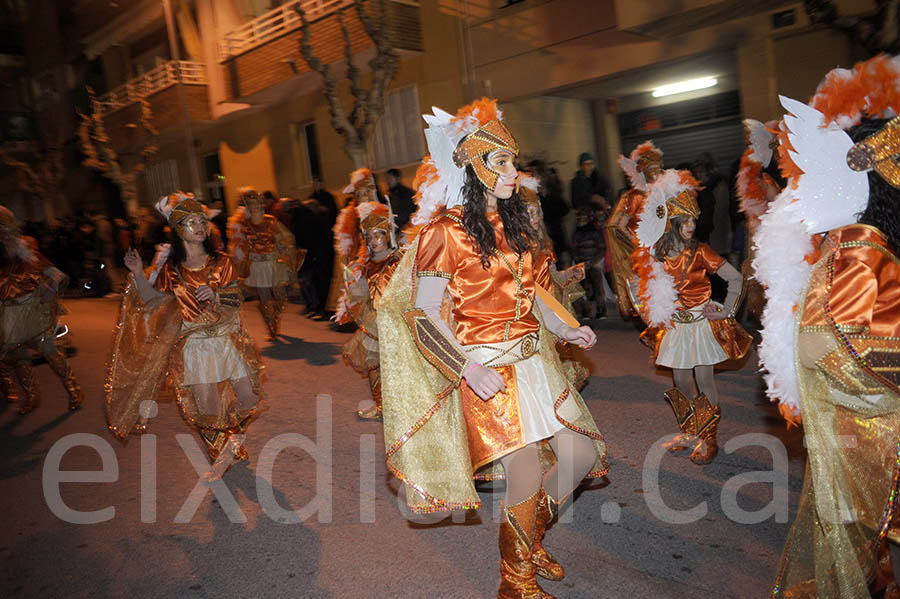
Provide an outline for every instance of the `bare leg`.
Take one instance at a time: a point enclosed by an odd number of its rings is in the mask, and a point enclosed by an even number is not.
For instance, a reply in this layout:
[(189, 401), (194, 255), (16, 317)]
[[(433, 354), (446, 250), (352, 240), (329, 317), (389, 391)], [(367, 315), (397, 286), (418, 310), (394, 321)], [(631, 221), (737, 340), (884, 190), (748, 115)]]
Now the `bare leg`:
[(237, 411), (240, 418), (257, 407), (259, 399), (254, 390), (249, 377), (245, 377), (231, 381), (237, 398)]
[(542, 481), (542, 475), (540, 461), (538, 455), (537, 445), (532, 443), (500, 459), (505, 472), (506, 484), (505, 501), (507, 505), (516, 504), (534, 495), (539, 491)]

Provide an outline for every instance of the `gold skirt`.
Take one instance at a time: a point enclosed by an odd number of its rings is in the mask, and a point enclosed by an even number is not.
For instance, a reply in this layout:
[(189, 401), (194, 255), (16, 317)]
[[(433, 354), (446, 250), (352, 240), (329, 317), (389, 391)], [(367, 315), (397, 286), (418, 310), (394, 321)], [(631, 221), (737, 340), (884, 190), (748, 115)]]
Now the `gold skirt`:
[(14, 300), (0, 304), (0, 346), (12, 346), (27, 342), (39, 336), (52, 329), (56, 322), (58, 302), (41, 302), (38, 292), (34, 291)]
[[(675, 322), (673, 328), (666, 331), (660, 342), (656, 364), (670, 368), (687, 369), (702, 365), (713, 365), (728, 360), (727, 355), (713, 333), (710, 321), (703, 316), (694, 322)], [(703, 306), (698, 306), (687, 311), (696, 316), (701, 316)]]
[[(292, 280), (289, 270), (289, 266), (277, 260), (277, 255), (273, 253), (269, 255), (259, 255), (251, 254), (250, 268), (250, 272), (243, 284), (249, 287), (275, 287), (290, 284)], [(259, 258), (267, 257), (267, 259), (259, 259)]]
[(183, 348), (184, 372), (181, 385), (187, 386), (201, 384), (210, 384), (243, 378), (248, 375), (244, 360), (232, 342), (232, 335), (238, 331), (238, 325), (235, 323), (216, 330), (217, 335), (194, 334), (187, 337)]

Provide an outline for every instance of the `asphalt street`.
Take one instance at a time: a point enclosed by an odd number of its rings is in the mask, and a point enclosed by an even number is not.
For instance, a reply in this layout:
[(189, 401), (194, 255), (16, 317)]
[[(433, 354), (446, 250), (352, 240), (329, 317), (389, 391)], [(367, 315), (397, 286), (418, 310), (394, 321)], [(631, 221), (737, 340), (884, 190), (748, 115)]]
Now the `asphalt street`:
[[(18, 416), (13, 405), (0, 402), (0, 509), (4, 515), (0, 549), (0, 598), (66, 597), (71, 598), (465, 598), (494, 597), (498, 582), (497, 524), (502, 487), (480, 486), (485, 509), (434, 522), (412, 521), (398, 506), (398, 484), (386, 473), (380, 424), (356, 420), (356, 409), (368, 399), (368, 383), (342, 362), (339, 347), (349, 336), (325, 323), (307, 319), (289, 304), (280, 341), (268, 343), (255, 303), (244, 304), (244, 317), (266, 360), (266, 411), (251, 428), (246, 442), (252, 462), (235, 466), (213, 490), (197, 482), (203, 467), (196, 439), (171, 401), (161, 401), (148, 435), (120, 444), (106, 430), (103, 386), (118, 300), (70, 300), (68, 321), (78, 353), (71, 362), (87, 395), (83, 410), (68, 414), (62, 386), (46, 365), (37, 369), (44, 396), (42, 405), (29, 416)], [(543, 586), (561, 599), (719, 597), (751, 598), (767, 596), (798, 500), (805, 456), (799, 431), (787, 429), (775, 406), (766, 400), (754, 353), (743, 364), (729, 365), (717, 375), (723, 416), (718, 460), (702, 468), (682, 456), (660, 455), (658, 440), (674, 431), (674, 418), (662, 394), (671, 385), (668, 372), (653, 368), (633, 326), (614, 317), (596, 323), (599, 344), (586, 354), (592, 375), (583, 395), (608, 443), (611, 467), (608, 477), (583, 487), (562, 521), (549, 531), (545, 544), (566, 568), (566, 580)]]

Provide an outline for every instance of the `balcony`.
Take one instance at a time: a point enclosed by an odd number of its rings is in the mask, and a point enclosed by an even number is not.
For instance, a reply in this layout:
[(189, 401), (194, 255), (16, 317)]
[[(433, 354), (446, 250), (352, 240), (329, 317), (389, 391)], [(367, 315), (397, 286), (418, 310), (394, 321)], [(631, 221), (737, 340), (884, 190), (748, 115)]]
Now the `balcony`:
[(94, 111), (102, 114), (110, 137), (117, 143), (133, 136), (134, 124), (138, 122), (141, 112), (140, 99), (147, 98), (152, 112), (152, 124), (160, 132), (184, 125), (185, 115), (177, 85), (179, 74), (184, 85), (188, 111), (192, 121), (211, 121), (209, 105), (205, 64), (186, 61), (169, 61), (97, 98), (94, 104)]
[[(373, 49), (374, 45), (357, 16), (351, 0), (293, 0), (248, 22), (225, 35), (218, 45), (220, 61), (226, 68), (229, 99), (247, 101), (248, 97), (309, 72), (309, 68), (300, 54), (301, 20), (293, 7), (303, 7), (311, 24), (312, 51), (325, 63), (333, 63), (345, 59), (345, 44), (336, 13), (345, 8), (344, 19), (355, 55)], [(403, 51), (422, 52), (422, 40), (418, 0), (390, 0), (385, 4), (389, 13), (386, 20), (390, 28), (390, 37), (395, 49)]]

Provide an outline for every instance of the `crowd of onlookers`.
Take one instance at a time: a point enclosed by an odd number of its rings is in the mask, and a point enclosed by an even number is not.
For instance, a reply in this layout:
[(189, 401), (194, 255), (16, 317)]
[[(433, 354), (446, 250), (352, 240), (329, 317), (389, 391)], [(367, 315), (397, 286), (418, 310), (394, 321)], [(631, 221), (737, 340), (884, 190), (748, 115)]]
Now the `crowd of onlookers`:
[[(588, 320), (605, 316), (607, 294), (610, 290), (610, 260), (607, 252), (606, 221), (624, 189), (614, 192), (598, 170), (591, 154), (583, 152), (578, 159), (578, 167), (568, 185), (568, 198), (557, 170), (540, 159), (529, 162), (523, 169), (541, 182), (539, 194), (547, 232), (554, 245), (560, 269), (584, 262), (586, 298), (578, 304), (579, 316)], [(35, 238), (42, 252), (70, 277), (69, 296), (99, 296), (122, 291), (126, 271), (121, 258), (130, 247), (136, 248), (146, 263), (153, 259), (156, 245), (168, 241), (167, 223), (153, 209), (142, 207), (135, 219), (111, 218), (101, 213), (80, 214), (58, 219), (50, 223), (25, 223), (24, 233)], [(297, 247), (306, 249), (306, 258), (300, 272), (302, 301), (309, 315), (326, 316), (335, 258), (332, 232), (338, 213), (338, 202), (319, 180), (314, 180), (311, 193), (306, 199), (280, 198), (271, 191), (265, 191), (266, 211), (280, 220), (295, 235)], [(691, 170), (704, 187), (697, 196), (702, 215), (697, 224), (696, 237), (736, 264), (744, 257), (746, 238), (734, 193), (735, 165), (727, 176), (718, 172), (710, 154), (702, 154), (694, 163), (679, 165), (675, 168)], [(391, 169), (380, 184), (389, 198), (399, 229), (407, 223), (415, 208), (412, 189), (402, 183), (399, 171)], [(227, 248), (227, 215), (221, 201), (210, 203), (211, 218)]]

